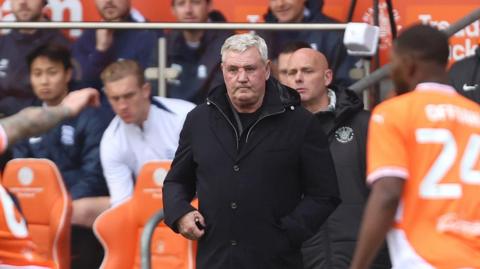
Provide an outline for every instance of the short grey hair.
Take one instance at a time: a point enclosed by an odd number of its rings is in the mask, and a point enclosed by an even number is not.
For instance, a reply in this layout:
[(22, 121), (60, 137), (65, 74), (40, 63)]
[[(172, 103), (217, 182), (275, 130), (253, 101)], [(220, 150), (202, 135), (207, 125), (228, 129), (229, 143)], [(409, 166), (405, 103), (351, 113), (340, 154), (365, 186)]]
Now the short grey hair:
[(238, 34), (231, 36), (227, 38), (222, 46), (221, 51), (221, 55), (222, 63), (225, 59), (225, 56), (228, 51), (232, 51), (241, 53), (252, 47), (256, 47), (259, 52), (263, 61), (266, 62), (268, 59), (268, 51), (266, 43), (264, 39), (259, 36), (255, 34), (249, 33), (243, 34)]

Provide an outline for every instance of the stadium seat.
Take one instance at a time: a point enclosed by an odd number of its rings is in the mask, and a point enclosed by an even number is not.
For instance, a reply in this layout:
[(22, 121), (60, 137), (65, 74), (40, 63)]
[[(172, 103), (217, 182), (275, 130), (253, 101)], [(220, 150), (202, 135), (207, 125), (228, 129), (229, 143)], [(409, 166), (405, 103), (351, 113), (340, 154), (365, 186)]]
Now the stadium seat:
[[(152, 161), (144, 165), (138, 176), (132, 197), (120, 204), (107, 210), (98, 217), (94, 224), (94, 231), (105, 249), (105, 256), (100, 269), (124, 269), (141, 268), (141, 250), (140, 243), (144, 225), (163, 207), (162, 198), (162, 191), (163, 181), (172, 161)], [(152, 268), (186, 269), (195, 268), (194, 260), (196, 248), (196, 244), (173, 232), (162, 222), (156, 227), (152, 237), (151, 254)]]
[(7, 163), (3, 173), (3, 185), (16, 196), (20, 204), (22, 212), (28, 224), (28, 228), (32, 239), (39, 249), (39, 253), (56, 263), (59, 269), (70, 269), (70, 247), (71, 225), (72, 203), (56, 165), (52, 161), (45, 159), (13, 159)]

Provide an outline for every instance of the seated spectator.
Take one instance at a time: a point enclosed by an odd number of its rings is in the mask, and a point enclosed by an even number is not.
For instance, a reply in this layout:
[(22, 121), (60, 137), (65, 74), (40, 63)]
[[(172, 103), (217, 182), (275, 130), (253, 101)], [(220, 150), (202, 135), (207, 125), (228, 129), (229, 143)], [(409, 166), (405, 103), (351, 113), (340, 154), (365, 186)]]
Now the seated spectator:
[(102, 72), (101, 77), (105, 87), (105, 94), (116, 115), (109, 125), (102, 138), (100, 148), (101, 161), (110, 194), (110, 201), (112, 205), (116, 205), (131, 196), (136, 177), (144, 164), (150, 160), (167, 159), (173, 159), (178, 144), (179, 134), (187, 113), (195, 106), (191, 103), (183, 100), (160, 97), (151, 97), (151, 85), (145, 82), (142, 68), (138, 63), (132, 60), (121, 60), (111, 64)]
[[(370, 113), (363, 109), (363, 103), (353, 91), (331, 84), (333, 75), (325, 56), (321, 53), (310, 48), (302, 48), (293, 52), (288, 60), (288, 78), (287, 85), (295, 89), (300, 95), (301, 103), (306, 109), (315, 114), (328, 138), (330, 149), (335, 167), (342, 202), (329, 217), (320, 230), (310, 239), (303, 243), (302, 251), (305, 269), (339, 268), (348, 268), (353, 255), (364, 206), (368, 195), (368, 189), (365, 183), (366, 159), (366, 143), (368, 124)], [(383, 248), (381, 253), (375, 261), (373, 268), (391, 268), (387, 249)]]
[[(101, 137), (111, 118), (111, 114), (97, 108), (88, 108), (75, 117), (67, 120), (43, 135), (29, 138), (16, 144), (13, 149), (13, 158), (44, 158), (52, 160), (57, 166), (63, 178), (65, 185), (72, 197), (73, 203), (72, 223), (74, 227), (72, 231), (72, 253), (76, 256), (72, 260), (72, 268), (93, 268), (81, 266), (75, 267), (77, 262), (82, 263), (92, 258), (92, 266), (98, 266), (101, 259), (97, 253), (93, 252), (93, 246), (79, 251), (80, 260), (76, 260), (77, 247), (90, 238), (90, 244), (101, 250), (101, 245), (96, 241), (91, 229), (94, 219), (109, 206), (108, 197), (108, 191), (100, 164), (99, 145)], [(36, 49), (27, 57), (30, 74), (30, 78), (34, 93), (43, 103), (45, 107), (55, 106), (61, 103), (68, 93), (68, 84), (72, 76), (72, 69), (70, 53), (68, 48), (53, 44), (47, 44)], [(83, 235), (77, 238), (78, 233)]]
[(299, 49), (304, 48), (311, 48), (311, 46), (307, 43), (302, 41), (298, 41), (296, 42), (288, 43), (282, 50), (277, 57), (276, 68), (275, 72), (278, 80), (284, 85), (288, 85), (288, 77), (289, 59), (292, 54)]
[[(209, 89), (218, 84), (222, 83), (223, 79), (220, 67), (221, 58), (218, 52), (225, 39), (233, 33), (231, 31), (211, 30), (186, 30), (180, 31), (174, 30), (167, 35), (167, 65), (172, 68), (178, 70), (179, 74), (176, 78), (168, 81), (167, 93), (169, 97), (184, 99), (198, 104), (204, 102), (206, 96)], [(172, 11), (178, 22), (193, 23), (218, 22), (225, 22), (223, 15), (217, 11), (211, 12), (211, 0), (172, 0)]]
[[(75, 59), (79, 63), (80, 67), (79, 78), (82, 82), (79, 86), (84, 87), (93, 87), (99, 89), (103, 87), (100, 78), (100, 74), (105, 67), (111, 63), (119, 59), (132, 59), (140, 63), (143, 68), (147, 66), (157, 45), (157, 39), (160, 32), (149, 30), (123, 29), (122, 30), (102, 29), (92, 29), (84, 31), (77, 41), (73, 44), (72, 53)], [(140, 18), (135, 18), (130, 14), (131, 0), (95, 0), (96, 7), (103, 20), (107, 22), (136, 22)]]
[(461, 94), (470, 99), (480, 104), (480, 46), (475, 50), (475, 54), (469, 57), (463, 59), (453, 64), (449, 71), (449, 75), (451, 82), (452, 86)]
[[(35, 103), (36, 99), (31, 88), (26, 60), (26, 56), (38, 47), (50, 42), (58, 43), (63, 45), (67, 45), (68, 41), (59, 30), (35, 29), (13, 29), (8, 35), (0, 35), (0, 117), (8, 116), (13, 114), (25, 107)], [(21, 22), (35, 22), (46, 21), (47, 19), (43, 14), (43, 10), (48, 1), (43, 0), (10, 0), (11, 8), (16, 21)]]
[[(343, 43), (343, 33), (339, 31), (326, 31), (322, 30), (314, 31), (308, 31), (262, 31), (261, 33), (265, 38), (270, 49), (272, 59), (276, 59), (281, 50), (291, 41), (303, 41), (310, 44), (311, 47), (323, 53), (327, 58), (335, 75), (334, 80), (335, 84), (341, 86), (349, 86), (354, 82), (350, 77), (349, 72), (354, 66), (358, 59), (355, 57), (349, 56)], [(318, 8), (319, 3), (313, 1), (299, 0), (269, 0), (269, 12), (265, 18), (266, 22), (271, 23), (275, 22), (282, 23), (339, 23), (334, 19), (329, 17), (322, 13)], [(307, 3), (316, 8), (310, 8)]]

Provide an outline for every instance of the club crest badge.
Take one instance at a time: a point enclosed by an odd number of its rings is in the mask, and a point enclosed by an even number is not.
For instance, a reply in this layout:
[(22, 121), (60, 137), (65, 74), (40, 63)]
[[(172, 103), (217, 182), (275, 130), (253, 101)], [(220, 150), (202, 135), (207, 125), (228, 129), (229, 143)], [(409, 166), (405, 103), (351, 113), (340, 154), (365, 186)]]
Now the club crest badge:
[(345, 126), (338, 128), (335, 132), (335, 138), (341, 143), (346, 143), (351, 142), (354, 136), (354, 133), (352, 128), (347, 126)]

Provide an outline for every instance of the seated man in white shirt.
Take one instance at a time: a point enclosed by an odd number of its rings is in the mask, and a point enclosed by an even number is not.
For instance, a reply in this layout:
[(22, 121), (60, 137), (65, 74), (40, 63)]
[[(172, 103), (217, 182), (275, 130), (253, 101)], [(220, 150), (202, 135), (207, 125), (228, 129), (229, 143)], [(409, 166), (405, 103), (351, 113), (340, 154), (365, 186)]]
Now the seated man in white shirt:
[(104, 133), (100, 146), (100, 155), (104, 173), (110, 193), (110, 202), (113, 207), (131, 196), (136, 177), (140, 169), (148, 160), (173, 159), (177, 147), (180, 132), (187, 113), (194, 108), (193, 104), (183, 100), (160, 97), (151, 97), (151, 85), (145, 82), (142, 68), (134, 60), (121, 60), (111, 64), (102, 72), (101, 77), (105, 88), (105, 93), (116, 115)]

